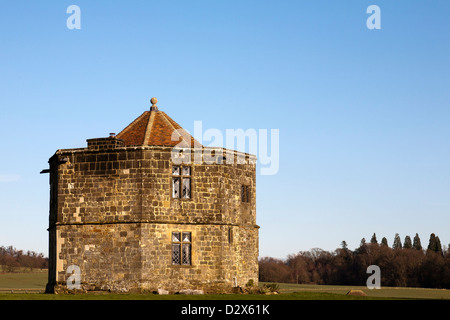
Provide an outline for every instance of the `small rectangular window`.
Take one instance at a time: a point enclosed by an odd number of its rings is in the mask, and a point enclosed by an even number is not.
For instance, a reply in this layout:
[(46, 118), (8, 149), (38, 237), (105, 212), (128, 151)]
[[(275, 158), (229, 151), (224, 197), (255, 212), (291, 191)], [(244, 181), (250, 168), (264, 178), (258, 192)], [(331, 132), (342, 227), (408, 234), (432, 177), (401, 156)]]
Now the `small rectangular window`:
[(172, 242), (181, 242), (180, 233), (178, 232), (173, 232), (172, 235)]
[(182, 264), (185, 265), (191, 265), (191, 251), (190, 253), (191, 248), (191, 244), (189, 243), (183, 243), (182, 246)]
[(181, 261), (180, 252), (180, 244), (172, 244), (172, 264), (179, 265)]
[(183, 232), (182, 235), (183, 233), (183, 238), (182, 238), (183, 240), (181, 241), (186, 242), (191, 242), (191, 233), (189, 232)]
[(172, 265), (191, 265), (191, 251), (192, 245), (191, 232), (172, 232)]
[(242, 185), (241, 188), (241, 201), (247, 203), (249, 203), (251, 198), (250, 190), (250, 186), (244, 185)]
[(182, 195), (183, 198), (187, 198), (187, 199), (191, 198), (191, 179), (189, 178), (183, 178), (183, 182)]
[(187, 166), (183, 166), (185, 167), (182, 167), (182, 175), (185, 176), (190, 176), (190, 170), (191, 168)]
[(173, 198), (180, 198), (180, 178), (172, 178), (172, 193)]
[(172, 197), (176, 198), (191, 199), (191, 166), (172, 166)]

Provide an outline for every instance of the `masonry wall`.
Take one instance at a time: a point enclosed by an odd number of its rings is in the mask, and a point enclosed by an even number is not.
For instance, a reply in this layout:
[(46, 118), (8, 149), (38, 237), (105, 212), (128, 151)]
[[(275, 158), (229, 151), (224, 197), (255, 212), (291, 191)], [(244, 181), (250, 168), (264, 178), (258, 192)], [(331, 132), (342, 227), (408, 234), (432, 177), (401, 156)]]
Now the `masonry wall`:
[[(207, 292), (230, 292), (235, 284), (242, 286), (251, 278), (257, 281), (254, 274), (240, 274), (237, 265), (241, 264), (238, 258), (239, 253), (235, 244), (228, 242), (228, 227), (223, 225), (199, 225), (172, 224), (168, 225), (146, 225), (143, 240), (147, 244), (144, 250), (143, 280), (145, 288), (153, 291), (162, 288), (175, 292), (186, 288), (201, 289)], [(170, 240), (172, 232), (180, 231), (191, 232), (192, 236), (192, 262), (191, 266), (171, 265), (171, 249)]]
[[(71, 265), (80, 266), (82, 286), (86, 290), (108, 290), (117, 291), (166, 289), (175, 292), (182, 289), (202, 289), (208, 292), (230, 292), (233, 286), (244, 286), (251, 278), (256, 284), (258, 279), (258, 229), (256, 225), (255, 186), (255, 164), (192, 164), (192, 189), (191, 199), (173, 199), (171, 187), (172, 172), (171, 147), (124, 147), (113, 139), (89, 139), (89, 147), (82, 149), (58, 150), (50, 160), (51, 201), (50, 208), (49, 245), (50, 261), (48, 290), (65, 287), (67, 278), (66, 269)], [(171, 264), (171, 231), (188, 231), (192, 233), (192, 264), (188, 266), (177, 266)], [(241, 203), (241, 184), (250, 185), (251, 195), (249, 203)]]

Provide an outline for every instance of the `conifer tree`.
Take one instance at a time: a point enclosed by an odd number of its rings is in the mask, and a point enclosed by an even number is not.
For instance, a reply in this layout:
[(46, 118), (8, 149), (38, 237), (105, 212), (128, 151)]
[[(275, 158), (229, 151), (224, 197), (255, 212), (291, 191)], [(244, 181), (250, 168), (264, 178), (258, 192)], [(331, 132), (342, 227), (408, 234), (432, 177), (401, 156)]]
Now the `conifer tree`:
[(434, 252), (440, 253), (438, 254), (443, 255), (442, 247), (441, 244), (440, 240), (438, 236), (436, 236), (436, 249), (435, 247), (436, 251)]
[(388, 243), (386, 238), (384, 236), (381, 241), (381, 245), (383, 245), (387, 247), (388, 247)]
[(438, 236), (437, 238), (433, 232), (430, 236), (429, 244), (426, 252), (431, 251), (442, 254), (442, 249), (439, 237)]
[(432, 233), (430, 235), (429, 243), (427, 248), (427, 252), (428, 250), (432, 251), (435, 251), (436, 245), (436, 240), (435, 235), (436, 234)]
[(366, 242), (365, 238), (362, 238), (360, 242), (360, 247), (365, 247), (366, 246)]
[(362, 238), (360, 242), (360, 246), (355, 250), (355, 253), (360, 254), (366, 254), (367, 252), (367, 248), (368, 250), (365, 238)]
[(411, 238), (407, 235), (405, 238), (403, 246), (403, 248), (408, 249), (412, 248), (412, 243)]
[(398, 233), (395, 234), (393, 245), (392, 248), (395, 249), (402, 249), (402, 246), (400, 237)]
[(376, 236), (376, 234), (374, 233), (370, 241), (372, 245), (373, 244), (378, 244)]
[(419, 236), (417, 232), (413, 240), (413, 248), (418, 250), (422, 250), (421, 242)]

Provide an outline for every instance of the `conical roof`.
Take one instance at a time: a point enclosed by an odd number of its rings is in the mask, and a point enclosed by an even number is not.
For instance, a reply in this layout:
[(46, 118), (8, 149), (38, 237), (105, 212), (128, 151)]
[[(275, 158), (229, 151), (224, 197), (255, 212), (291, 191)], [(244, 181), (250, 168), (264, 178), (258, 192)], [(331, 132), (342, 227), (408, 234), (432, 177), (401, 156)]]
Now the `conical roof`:
[(125, 146), (168, 146), (172, 147), (176, 146), (183, 147), (201, 147), (201, 144), (197, 141), (184, 129), (163, 111), (159, 111), (156, 105), (157, 101), (156, 97), (151, 99), (152, 105), (150, 111), (146, 111), (143, 113), (118, 134), (116, 137), (123, 140)]

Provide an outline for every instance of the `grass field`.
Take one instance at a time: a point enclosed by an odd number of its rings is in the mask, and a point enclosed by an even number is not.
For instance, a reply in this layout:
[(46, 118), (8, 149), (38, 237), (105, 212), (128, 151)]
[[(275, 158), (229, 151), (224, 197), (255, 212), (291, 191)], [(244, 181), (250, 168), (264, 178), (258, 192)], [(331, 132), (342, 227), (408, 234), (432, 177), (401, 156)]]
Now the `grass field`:
[[(214, 295), (165, 295), (143, 294), (117, 294), (101, 293), (56, 295), (48, 294), (43, 294), (47, 280), (47, 272), (35, 272), (31, 273), (10, 273), (0, 274), (0, 300), (19, 300), (23, 299), (28, 300), (71, 300), (75, 299), (80, 300), (152, 300), (346, 300), (350, 299), (355, 300), (402, 299), (450, 299), (450, 290), (415, 288), (387, 287), (370, 290), (366, 287), (348, 286), (315, 285), (295, 284), (279, 284), (281, 294), (275, 295), (220, 294)], [(368, 297), (351, 296), (345, 295), (351, 289), (364, 291)]]
[(401, 287), (381, 287), (381, 289), (373, 289), (371, 290), (364, 286), (349, 286), (327, 285), (314, 285), (292, 284), (283, 284), (279, 283), (280, 288), (283, 293), (302, 292), (306, 293), (323, 292), (335, 294), (344, 295), (350, 290), (361, 290), (365, 292), (369, 298), (373, 298), (414, 299), (450, 299), (450, 290), (442, 289), (415, 288)]
[(0, 273), (0, 292), (5, 291), (18, 290), (44, 290), (47, 282), (48, 273), (46, 269), (41, 272), (37, 272), (15, 273)]

